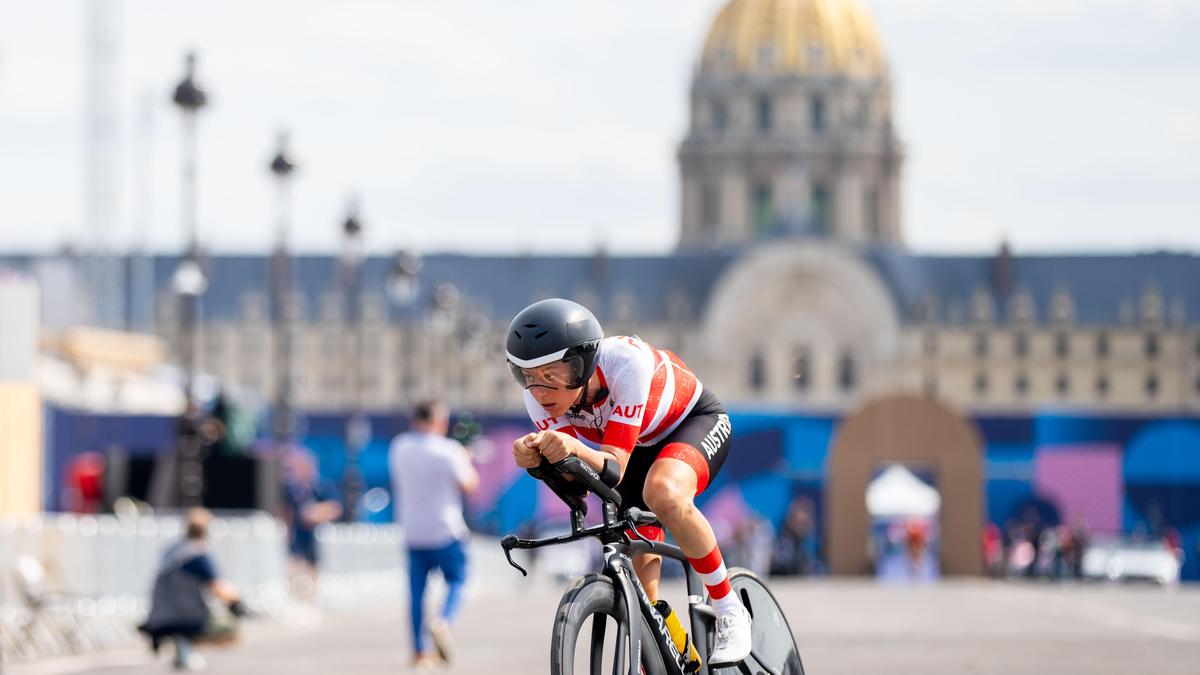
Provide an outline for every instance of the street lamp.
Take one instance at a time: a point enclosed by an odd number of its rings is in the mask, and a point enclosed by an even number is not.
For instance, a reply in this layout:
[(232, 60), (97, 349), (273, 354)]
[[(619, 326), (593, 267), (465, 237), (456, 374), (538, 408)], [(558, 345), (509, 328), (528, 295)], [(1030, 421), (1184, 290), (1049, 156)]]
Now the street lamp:
[(399, 250), (393, 258), (387, 281), (387, 287), (389, 296), (393, 302), (402, 307), (408, 307), (415, 301), (419, 287), (418, 279), (422, 266), (422, 261), (420, 257), (406, 250)]
[[(387, 289), (389, 299), (400, 309), (401, 321), (407, 318), (403, 315), (415, 302), (419, 293), (419, 277), (422, 266), (422, 259), (410, 251), (400, 250), (393, 257), (392, 264), (388, 274)], [(402, 336), (399, 346), (398, 360), (405, 377), (399, 378), (405, 404), (410, 404), (412, 398), (405, 385), (412, 381), (412, 359), (411, 354), (416, 343), (416, 333), (414, 329), (405, 341)], [(407, 323), (411, 327), (416, 324), (411, 321)]]
[(195, 82), (196, 57), (194, 52), (187, 54), (185, 61), (185, 73), (183, 78), (174, 90), (173, 101), (183, 114), (183, 167), (181, 203), (185, 237), (189, 250), (193, 250), (197, 247), (198, 239), (196, 185), (197, 179), (197, 143), (196, 124), (197, 114), (208, 102), (208, 94)]
[(344, 345), (345, 362), (343, 368), (347, 373), (350, 408), (345, 435), (346, 465), (343, 476), (343, 490), (347, 520), (356, 521), (363, 481), (358, 464), (358, 456), (370, 439), (370, 424), (364, 410), (362, 382), (364, 347), (361, 316), (363, 237), (357, 197), (351, 197), (347, 202), (346, 216), (342, 224), (343, 246), (341, 263), (346, 315)]
[(181, 335), (186, 336), (182, 343), (181, 358), (184, 365), (185, 376), (184, 380), (185, 402), (184, 412), (180, 420), (178, 446), (178, 485), (180, 505), (184, 507), (199, 506), (203, 503), (204, 483), (202, 449), (199, 437), (200, 419), (192, 396), (196, 367), (196, 355), (195, 332), (197, 299), (206, 291), (208, 283), (200, 264), (194, 255), (189, 254), (181, 262), (172, 277), (171, 286), (183, 309)]
[(198, 334), (197, 309), (198, 300), (208, 285), (199, 263), (197, 200), (197, 146), (196, 121), (198, 112), (208, 103), (208, 95), (195, 81), (196, 58), (194, 52), (186, 55), (184, 77), (175, 88), (172, 100), (183, 114), (183, 149), (181, 199), (181, 212), (185, 241), (185, 254), (174, 276), (172, 284), (180, 302), (180, 352), (185, 370), (184, 413), (178, 439), (179, 448), (178, 485), (181, 505), (186, 507), (202, 505), (204, 489), (200, 442), (197, 429), (198, 419), (194, 419), (193, 380), (195, 371)]
[[(430, 329), (433, 334), (430, 351), (426, 356), (426, 371), (424, 379), (431, 392), (442, 394), (446, 392), (445, 383), (457, 381), (450, 377), (451, 371), (456, 372), (461, 360), (457, 358), (445, 358), (447, 353), (457, 347), (453, 344), (455, 329), (459, 315), (461, 294), (457, 286), (450, 282), (440, 282), (434, 286), (430, 301)], [(433, 364), (443, 364), (444, 372), (436, 375), (432, 375)]]
[(292, 347), (288, 311), (288, 300), (292, 284), (292, 275), (288, 244), (291, 221), (291, 177), (298, 165), (290, 153), (288, 134), (281, 132), (277, 138), (277, 150), (269, 165), (276, 187), (276, 209), (275, 248), (271, 265), (272, 318), (275, 343), (275, 373), (276, 381), (274, 403), (273, 435), (278, 446), (282, 447), (289, 441), (294, 430), (294, 418), (291, 407), (292, 367)]

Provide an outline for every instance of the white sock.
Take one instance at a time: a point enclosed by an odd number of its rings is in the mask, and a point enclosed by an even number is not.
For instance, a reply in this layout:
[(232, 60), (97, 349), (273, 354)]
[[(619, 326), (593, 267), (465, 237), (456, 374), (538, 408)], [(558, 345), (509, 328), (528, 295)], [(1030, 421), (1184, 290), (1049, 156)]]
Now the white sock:
[(718, 615), (727, 615), (733, 613), (742, 606), (740, 598), (736, 592), (730, 592), (723, 597), (718, 599), (713, 599), (713, 605), (715, 610)]

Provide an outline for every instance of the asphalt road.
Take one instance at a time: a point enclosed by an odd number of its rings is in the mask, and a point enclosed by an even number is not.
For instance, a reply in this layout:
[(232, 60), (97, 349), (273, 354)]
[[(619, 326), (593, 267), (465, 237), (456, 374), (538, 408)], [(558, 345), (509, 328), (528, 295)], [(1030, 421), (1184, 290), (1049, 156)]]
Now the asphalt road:
[[(1200, 587), (1160, 588), (1145, 586), (1067, 585), (958, 581), (923, 587), (881, 586), (869, 581), (776, 581), (771, 582), (795, 631), (807, 672), (813, 675), (863, 674), (914, 675), (1012, 674), (1083, 675), (1143, 673), (1196, 675), (1200, 670)], [(400, 599), (393, 605), (375, 609), (327, 614), (317, 624), (281, 623), (250, 625), (240, 646), (207, 651), (208, 672), (233, 675), (394, 673), (407, 670), (409, 642)], [(458, 658), (446, 674), (547, 673), (550, 627), (561, 588), (548, 582), (504, 582), (474, 589), (457, 628)], [(73, 673), (136, 675), (169, 672), (168, 664), (141, 651), (121, 651), (8, 667), (10, 675), (43, 675)], [(667, 598), (682, 606), (682, 589), (669, 587)]]

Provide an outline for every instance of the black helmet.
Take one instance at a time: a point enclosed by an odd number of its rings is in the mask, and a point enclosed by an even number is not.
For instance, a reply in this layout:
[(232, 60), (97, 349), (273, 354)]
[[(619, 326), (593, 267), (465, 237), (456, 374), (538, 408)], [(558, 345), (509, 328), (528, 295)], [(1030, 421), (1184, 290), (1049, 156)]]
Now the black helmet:
[(511, 323), (506, 337), (506, 349), (508, 364), (516, 381), (524, 388), (531, 386), (525, 370), (558, 361), (567, 363), (570, 367), (565, 389), (576, 389), (584, 386), (595, 370), (600, 343), (603, 338), (603, 331), (598, 321), (587, 308), (577, 303), (559, 298), (551, 298), (534, 303), (518, 313)]

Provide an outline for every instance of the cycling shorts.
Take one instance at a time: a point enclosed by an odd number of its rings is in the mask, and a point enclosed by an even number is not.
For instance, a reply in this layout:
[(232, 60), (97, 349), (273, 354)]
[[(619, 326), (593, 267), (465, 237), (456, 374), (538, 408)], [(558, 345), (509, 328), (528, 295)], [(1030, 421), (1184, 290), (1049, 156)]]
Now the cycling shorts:
[(711, 484), (720, 470), (729, 451), (732, 433), (729, 418), (720, 400), (706, 388), (690, 413), (669, 436), (653, 446), (638, 446), (634, 448), (621, 481), (617, 488), (622, 498), (622, 510), (633, 506), (648, 510), (643, 494), (644, 482), (653, 463), (666, 458), (678, 459), (688, 464), (697, 475), (697, 495)]

